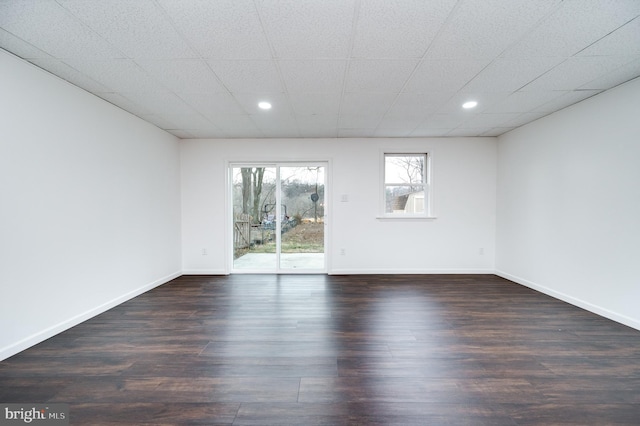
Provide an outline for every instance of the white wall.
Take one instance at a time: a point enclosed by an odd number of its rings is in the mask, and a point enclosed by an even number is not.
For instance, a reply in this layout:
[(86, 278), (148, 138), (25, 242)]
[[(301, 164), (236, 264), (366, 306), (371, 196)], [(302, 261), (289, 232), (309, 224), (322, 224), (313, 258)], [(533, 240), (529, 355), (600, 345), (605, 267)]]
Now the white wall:
[(179, 155), (177, 138), (5, 52), (0, 50), (0, 269), (0, 360), (5, 358), (138, 294), (179, 274), (181, 268), (180, 239)]
[[(225, 178), (227, 161), (272, 161), (329, 160), (331, 171), (329, 226), (330, 273), (369, 273), (494, 272), (496, 152), (496, 138), (453, 138), (449, 139), (353, 139), (293, 140), (185, 140), (181, 142), (181, 164), (183, 213), (183, 272), (223, 274), (229, 272), (227, 259), (230, 255), (226, 243)], [(378, 220), (380, 188), (380, 155), (385, 150), (428, 151), (433, 157), (433, 182), (435, 213), (438, 219), (415, 221)], [(340, 202), (343, 194), (348, 196), (349, 202)], [(343, 247), (347, 253), (344, 257), (338, 254)], [(204, 248), (209, 255), (201, 255)]]
[(640, 199), (640, 78), (499, 137), (498, 152), (498, 191), (496, 268), (500, 275), (633, 327), (640, 329)]

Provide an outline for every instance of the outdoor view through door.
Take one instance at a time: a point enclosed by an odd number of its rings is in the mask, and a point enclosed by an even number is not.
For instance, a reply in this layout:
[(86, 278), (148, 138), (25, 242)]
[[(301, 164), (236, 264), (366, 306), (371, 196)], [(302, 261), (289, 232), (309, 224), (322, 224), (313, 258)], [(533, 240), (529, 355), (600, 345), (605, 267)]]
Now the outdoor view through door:
[(325, 260), (325, 165), (316, 163), (290, 165), (264, 165), (250, 164), (234, 165), (230, 168), (231, 174), (233, 214), (233, 272), (322, 272), (326, 271)]

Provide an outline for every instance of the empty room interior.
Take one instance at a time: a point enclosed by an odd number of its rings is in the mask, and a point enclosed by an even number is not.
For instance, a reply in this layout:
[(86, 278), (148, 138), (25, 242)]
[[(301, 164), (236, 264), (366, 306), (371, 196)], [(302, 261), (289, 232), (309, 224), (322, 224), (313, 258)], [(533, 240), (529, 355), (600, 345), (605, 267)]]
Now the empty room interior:
[(69, 424), (478, 425), (639, 424), (640, 407), (640, 1), (634, 0), (321, 0), (1, 0), (0, 9), (0, 420), (17, 425), (31, 411), (59, 409)]

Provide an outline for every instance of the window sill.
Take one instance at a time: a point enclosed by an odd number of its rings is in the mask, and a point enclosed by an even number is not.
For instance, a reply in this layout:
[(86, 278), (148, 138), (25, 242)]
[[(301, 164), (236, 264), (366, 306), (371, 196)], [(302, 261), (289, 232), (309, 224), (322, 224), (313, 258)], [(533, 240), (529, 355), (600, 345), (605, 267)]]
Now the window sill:
[(376, 216), (376, 219), (381, 220), (401, 221), (406, 220), (425, 220), (429, 221), (437, 219), (437, 216), (422, 216), (402, 215), (386, 215), (382, 216)]

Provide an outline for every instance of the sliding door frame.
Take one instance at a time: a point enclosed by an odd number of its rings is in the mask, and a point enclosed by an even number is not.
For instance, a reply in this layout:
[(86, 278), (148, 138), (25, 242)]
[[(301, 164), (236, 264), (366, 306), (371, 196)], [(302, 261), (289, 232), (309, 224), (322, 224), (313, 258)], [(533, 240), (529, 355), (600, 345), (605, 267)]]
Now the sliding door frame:
[[(225, 197), (226, 225), (225, 249), (226, 257), (225, 268), (226, 274), (327, 274), (330, 269), (330, 260), (331, 210), (330, 194), (331, 186), (331, 160), (268, 161), (253, 161), (247, 160), (239, 161), (225, 160), (225, 167)], [(273, 269), (234, 269), (234, 224), (233, 201), (233, 169), (245, 167), (271, 167), (276, 169), (276, 197), (281, 197), (281, 189), (280, 167), (314, 167), (320, 166), (325, 168), (324, 191), (324, 268), (318, 269), (281, 268), (280, 262), (281, 248), (281, 220), (276, 219), (276, 262)], [(282, 218), (281, 203), (276, 201), (276, 218)]]

